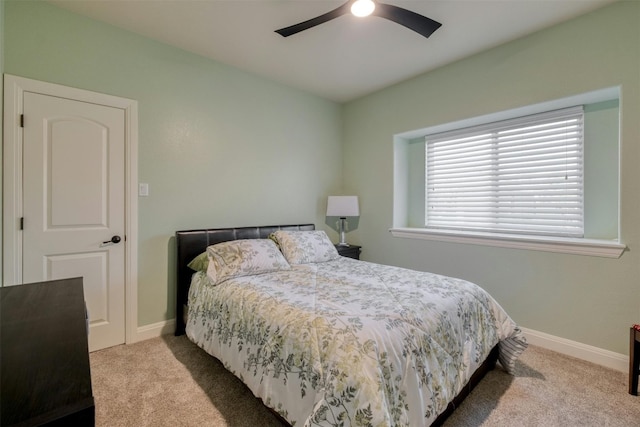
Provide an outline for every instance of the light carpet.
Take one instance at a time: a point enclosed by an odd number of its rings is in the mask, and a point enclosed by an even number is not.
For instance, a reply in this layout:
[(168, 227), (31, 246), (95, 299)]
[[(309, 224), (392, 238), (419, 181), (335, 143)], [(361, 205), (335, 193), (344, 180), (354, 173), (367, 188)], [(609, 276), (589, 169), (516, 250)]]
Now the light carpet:
[[(90, 353), (93, 392), (96, 406), (96, 427), (149, 426), (282, 427), (282, 423), (235, 377), (226, 370), (219, 361), (208, 355), (184, 337), (164, 336), (129, 345), (123, 345)], [(445, 427), (468, 427), (485, 426), (510, 427), (529, 426), (560, 427), (581, 426), (640, 427), (640, 397), (629, 395), (626, 374), (530, 345), (517, 362), (515, 376), (508, 375), (499, 365), (491, 371), (446, 422)]]

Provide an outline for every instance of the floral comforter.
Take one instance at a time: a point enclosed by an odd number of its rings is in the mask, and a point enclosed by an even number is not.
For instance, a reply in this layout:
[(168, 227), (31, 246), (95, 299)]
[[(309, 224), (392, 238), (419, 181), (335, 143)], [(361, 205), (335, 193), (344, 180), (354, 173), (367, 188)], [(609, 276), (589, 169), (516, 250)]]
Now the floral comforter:
[(520, 330), (493, 298), (478, 286), (460, 279), (344, 258), (334, 261), (296, 266), (292, 269), (232, 279), (213, 286), (204, 272), (194, 274), (189, 295), (189, 311), (186, 332), (191, 340), (224, 363), (225, 367), (239, 378), (269, 407), (276, 411), (293, 426), (413, 426), (430, 425), (459, 392), (496, 344), (500, 342), (500, 362), (509, 372), (527, 344)]

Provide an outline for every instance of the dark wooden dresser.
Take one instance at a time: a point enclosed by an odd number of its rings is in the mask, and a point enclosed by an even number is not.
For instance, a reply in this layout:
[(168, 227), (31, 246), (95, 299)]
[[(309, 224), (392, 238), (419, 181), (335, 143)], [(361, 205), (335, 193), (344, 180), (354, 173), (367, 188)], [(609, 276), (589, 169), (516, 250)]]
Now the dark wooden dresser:
[(82, 278), (75, 278), (0, 288), (0, 422), (0, 426), (95, 426), (95, 411), (92, 393), (88, 346), (86, 311)]

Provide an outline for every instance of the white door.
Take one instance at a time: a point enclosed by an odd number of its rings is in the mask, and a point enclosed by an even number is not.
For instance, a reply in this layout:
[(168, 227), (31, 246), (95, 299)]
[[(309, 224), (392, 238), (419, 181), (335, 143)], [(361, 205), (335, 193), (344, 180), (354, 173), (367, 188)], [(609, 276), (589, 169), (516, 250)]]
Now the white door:
[(93, 351), (125, 342), (125, 112), (119, 108), (31, 92), (24, 92), (23, 105), (23, 216), (22, 283), (83, 276), (85, 297), (89, 316), (89, 350)]

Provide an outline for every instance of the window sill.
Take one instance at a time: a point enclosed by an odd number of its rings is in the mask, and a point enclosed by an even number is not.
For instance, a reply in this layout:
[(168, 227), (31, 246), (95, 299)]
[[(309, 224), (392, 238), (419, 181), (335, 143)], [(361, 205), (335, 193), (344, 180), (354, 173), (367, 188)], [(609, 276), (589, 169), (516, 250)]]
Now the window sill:
[(395, 237), (419, 239), (488, 246), (542, 251), (612, 258), (619, 258), (627, 247), (623, 244), (612, 240), (606, 240), (534, 236), (520, 236), (505, 234), (495, 234), (475, 232), (464, 232), (431, 230), (416, 228), (392, 228), (388, 231)]

